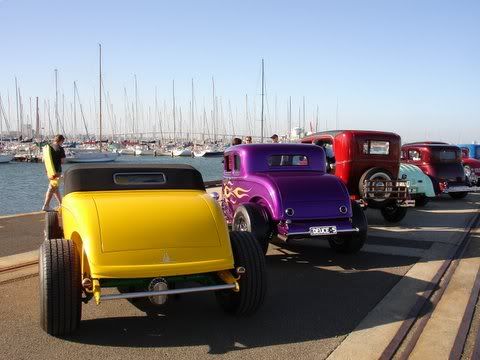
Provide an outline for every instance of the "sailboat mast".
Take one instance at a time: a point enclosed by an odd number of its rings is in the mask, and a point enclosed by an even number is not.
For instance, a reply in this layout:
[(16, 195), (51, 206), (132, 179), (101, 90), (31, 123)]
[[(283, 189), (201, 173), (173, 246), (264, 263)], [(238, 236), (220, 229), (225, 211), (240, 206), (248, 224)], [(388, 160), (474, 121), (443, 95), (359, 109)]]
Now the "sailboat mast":
[(40, 127), (39, 110), (39, 99), (40, 98), (36, 97), (36, 138), (39, 138), (40, 134)]
[(138, 124), (139, 120), (138, 111), (138, 87), (136, 74), (134, 74), (134, 78), (135, 94), (135, 112), (133, 124), (133, 131), (135, 135), (138, 131)]
[(194, 141), (194, 81), (192, 77), (191, 86), (191, 140)]
[(73, 96), (74, 100), (73, 107), (73, 129), (74, 137), (78, 136), (77, 135), (77, 131), (76, 116), (76, 104), (75, 87), (75, 81), (74, 83), (74, 92)]
[(175, 142), (176, 132), (176, 112), (175, 95), (175, 81), (173, 80), (172, 90), (173, 92), (173, 129), (173, 139)]
[(55, 111), (56, 127), (56, 131), (57, 135), (60, 131), (59, 128), (59, 121), (58, 102), (58, 69), (56, 69), (54, 70), (55, 76)]
[(261, 141), (259, 142), (263, 143), (264, 139), (264, 94), (265, 87), (264, 80), (264, 60), (262, 57), (262, 90), (261, 97), (262, 95), (261, 110)]
[(22, 131), (20, 124), (19, 107), (19, 93), (18, 88), (17, 77), (15, 77), (16, 98), (16, 110), (17, 124), (17, 128), (18, 136), (20, 136)]
[(101, 44), (99, 44), (99, 127), (100, 147), (100, 151), (102, 151), (102, 55)]

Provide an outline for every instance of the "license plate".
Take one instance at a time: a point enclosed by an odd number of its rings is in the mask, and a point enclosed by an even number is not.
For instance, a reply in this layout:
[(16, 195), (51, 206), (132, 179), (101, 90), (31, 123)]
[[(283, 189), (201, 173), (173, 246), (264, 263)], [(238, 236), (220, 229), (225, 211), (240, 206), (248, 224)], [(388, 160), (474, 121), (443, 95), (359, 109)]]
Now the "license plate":
[(336, 226), (324, 226), (320, 227), (310, 227), (309, 231), (311, 236), (333, 235), (337, 234), (337, 230)]

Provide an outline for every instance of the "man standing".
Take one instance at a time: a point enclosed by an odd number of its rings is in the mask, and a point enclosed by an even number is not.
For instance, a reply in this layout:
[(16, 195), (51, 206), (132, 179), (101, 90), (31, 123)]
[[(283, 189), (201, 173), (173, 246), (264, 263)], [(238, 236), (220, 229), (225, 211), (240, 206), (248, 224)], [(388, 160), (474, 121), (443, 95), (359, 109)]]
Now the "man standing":
[(279, 143), (279, 138), (277, 134), (273, 134), (271, 137), (272, 143)]
[[(62, 164), (66, 156), (64, 150), (62, 146), (65, 140), (64, 136), (59, 134), (55, 136), (52, 144), (46, 146), (50, 146), (50, 151), (51, 157), (55, 170), (55, 175), (49, 176), (49, 180), (60, 179), (62, 171)], [(59, 189), (59, 184), (58, 181), (56, 187), (50, 183), (45, 197), (45, 201), (42, 210), (45, 211), (53, 211), (49, 206), (52, 196), (55, 196), (60, 206), (61, 203), (61, 195)]]

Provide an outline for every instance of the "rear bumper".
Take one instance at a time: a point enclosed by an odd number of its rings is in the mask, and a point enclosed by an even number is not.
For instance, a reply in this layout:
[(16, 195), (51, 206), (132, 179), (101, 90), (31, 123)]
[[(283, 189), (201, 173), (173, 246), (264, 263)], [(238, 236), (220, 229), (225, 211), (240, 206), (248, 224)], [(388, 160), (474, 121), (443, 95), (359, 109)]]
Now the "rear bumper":
[(446, 194), (450, 193), (467, 192), (480, 192), (480, 186), (468, 186), (465, 185), (461, 186), (452, 186), (445, 189), (442, 193)]
[[(295, 222), (288, 224), (285, 222), (280, 222), (277, 226), (278, 233), (278, 237), (284, 240), (288, 239), (297, 238), (326, 238), (326, 239), (337, 236), (340, 236), (353, 233), (358, 233), (360, 229), (353, 227), (349, 221), (330, 222), (323, 220), (325, 221), (314, 222), (316, 221), (302, 222)], [(325, 234), (311, 235), (310, 230), (311, 227), (330, 227), (335, 225), (336, 229), (336, 234)]]

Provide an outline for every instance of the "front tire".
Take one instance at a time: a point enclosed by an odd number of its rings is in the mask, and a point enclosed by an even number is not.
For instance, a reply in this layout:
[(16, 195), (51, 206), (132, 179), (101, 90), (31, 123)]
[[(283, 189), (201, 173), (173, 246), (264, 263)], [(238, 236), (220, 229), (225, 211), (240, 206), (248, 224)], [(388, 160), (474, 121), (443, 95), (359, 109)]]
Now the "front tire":
[(452, 197), (454, 199), (461, 199), (465, 198), (468, 194), (468, 192), (455, 192), (453, 193), (449, 193), (450, 197)]
[(39, 264), (40, 298), (40, 319), (41, 327), (49, 334), (55, 336), (60, 336), (67, 335), (73, 332), (78, 328), (81, 317), (82, 295), (81, 289), (80, 258), (74, 243), (72, 241), (61, 239), (44, 240), (40, 248)]
[(257, 204), (251, 203), (247, 203), (238, 207), (235, 212), (232, 224), (232, 231), (244, 231), (252, 233), (259, 244), (264, 254), (266, 254), (268, 249), (269, 243), (272, 236), (272, 231), (269, 218), (264, 208)]
[(387, 222), (395, 223), (399, 222), (406, 216), (407, 212), (407, 207), (401, 207), (396, 204), (392, 204), (384, 207), (381, 209), (381, 213), (385, 220), (389, 221)]
[(368, 235), (368, 224), (366, 216), (361, 206), (355, 202), (352, 202), (352, 226), (358, 228), (359, 232), (342, 236), (337, 238), (329, 239), (329, 243), (331, 248), (338, 252), (345, 253), (355, 253), (359, 251), (363, 246), (367, 239)]
[(231, 290), (224, 290), (216, 292), (216, 296), (220, 306), (228, 313), (239, 316), (248, 316), (253, 314), (260, 308), (264, 301), (267, 287), (265, 258), (258, 243), (252, 234), (245, 232), (231, 231), (230, 238), (234, 260), (235, 269), (240, 266), (244, 267), (246, 271), (241, 276), (238, 282), (240, 289), (238, 293)]

